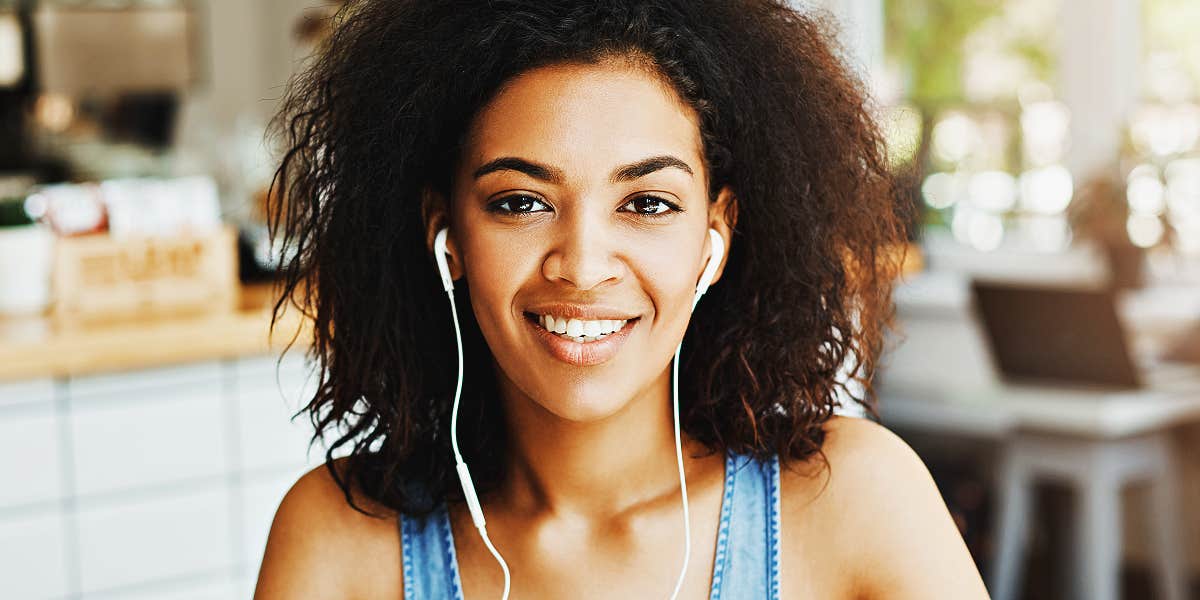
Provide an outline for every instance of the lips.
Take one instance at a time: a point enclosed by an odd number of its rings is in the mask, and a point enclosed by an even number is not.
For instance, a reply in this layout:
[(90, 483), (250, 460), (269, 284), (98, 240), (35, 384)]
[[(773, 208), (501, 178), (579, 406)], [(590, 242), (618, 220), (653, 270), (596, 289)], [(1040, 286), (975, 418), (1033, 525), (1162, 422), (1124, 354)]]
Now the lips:
[(555, 359), (574, 366), (593, 366), (605, 363), (614, 357), (629, 337), (633, 329), (640, 322), (640, 318), (631, 319), (620, 329), (598, 340), (587, 342), (577, 342), (548, 331), (537, 322), (537, 314), (525, 313), (523, 319), (541, 346)]

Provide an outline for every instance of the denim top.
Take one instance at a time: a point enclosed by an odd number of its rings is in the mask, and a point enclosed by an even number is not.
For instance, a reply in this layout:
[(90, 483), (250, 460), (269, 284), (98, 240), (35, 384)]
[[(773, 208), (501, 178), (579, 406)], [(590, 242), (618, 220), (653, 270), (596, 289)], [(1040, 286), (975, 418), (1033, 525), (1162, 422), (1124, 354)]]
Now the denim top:
[[(723, 496), (711, 585), (710, 600), (778, 600), (780, 596), (780, 494), (778, 457), (763, 461), (731, 453), (727, 455)], [(404, 599), (409, 600), (442, 599), (464, 600), (448, 513), (444, 503), (422, 519), (401, 515), (399, 521), (402, 549)], [(675, 571), (663, 578), (674, 582)]]

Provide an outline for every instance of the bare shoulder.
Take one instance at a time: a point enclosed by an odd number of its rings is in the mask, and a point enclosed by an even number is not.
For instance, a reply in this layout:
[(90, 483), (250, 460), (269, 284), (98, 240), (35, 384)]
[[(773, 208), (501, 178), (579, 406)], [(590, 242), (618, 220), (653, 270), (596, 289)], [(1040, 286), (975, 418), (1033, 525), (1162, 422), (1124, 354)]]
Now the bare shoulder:
[[(822, 585), (821, 597), (860, 598), (988, 598), (980, 576), (925, 464), (907, 443), (884, 426), (864, 418), (836, 416), (825, 424), (826, 437), (820, 454), (781, 472), (783, 555), (787, 561), (795, 561), (792, 571), (807, 572)], [(814, 564), (820, 564), (819, 573), (812, 573)]]
[[(367, 516), (351, 507), (327, 467), (322, 464), (302, 475), (284, 496), (272, 522), (254, 596), (254, 600), (317, 599), (337, 599), (402, 596), (400, 547), (395, 512), (360, 495), (355, 495), (355, 503), (379, 517)], [(337, 459), (334, 463), (340, 474), (345, 459)]]

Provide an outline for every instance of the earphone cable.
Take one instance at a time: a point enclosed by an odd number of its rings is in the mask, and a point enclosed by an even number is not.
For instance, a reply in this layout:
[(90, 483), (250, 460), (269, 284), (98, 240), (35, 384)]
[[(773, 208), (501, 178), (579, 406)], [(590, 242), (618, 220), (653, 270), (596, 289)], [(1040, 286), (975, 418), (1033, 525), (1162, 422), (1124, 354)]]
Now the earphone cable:
[(686, 481), (682, 457), (678, 392), (678, 366), (682, 342), (677, 346), (673, 363), (672, 389), (675, 447), (679, 475), (685, 538), (683, 560), (678, 578), (671, 596), (671, 600), (675, 600), (678, 596), (685, 578), (690, 558), (691, 540), (689, 506)]
[[(457, 423), (463, 378), (463, 357), (460, 327), (454, 297), (452, 290), (446, 290), (449, 296), (456, 338), (458, 374), (452, 411), (451, 428), (451, 436), (452, 446), (460, 476), (465, 469), (465, 463), (461, 455), (457, 439)], [(486, 527), (480, 521), (476, 521), (478, 531), (486, 547), (501, 567), (504, 577), (504, 584), (502, 600), (508, 600), (511, 586), (511, 577), (508, 565), (492, 543), (487, 533)], [(470, 493), (464, 488), (464, 494), (474, 495), (473, 483), (469, 483)]]
[[(691, 543), (690, 520), (690, 514), (686, 480), (682, 455), (680, 424), (680, 415), (678, 385), (678, 373), (682, 343), (682, 339), (675, 352), (673, 363), (672, 388), (672, 401), (676, 455), (680, 481), (681, 499), (685, 539), (684, 554), (681, 569), (675, 586), (671, 596), (671, 600), (676, 600), (684, 582), (690, 558)], [(692, 312), (705, 292), (699, 290), (694, 297), (692, 305)]]

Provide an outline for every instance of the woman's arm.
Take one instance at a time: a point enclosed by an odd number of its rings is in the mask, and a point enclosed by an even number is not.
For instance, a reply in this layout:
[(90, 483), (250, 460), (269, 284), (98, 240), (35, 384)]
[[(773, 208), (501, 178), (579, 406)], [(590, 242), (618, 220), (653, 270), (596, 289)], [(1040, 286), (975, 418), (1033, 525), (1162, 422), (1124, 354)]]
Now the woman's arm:
[[(788, 539), (788, 521), (802, 522), (815, 516), (802, 511), (816, 511), (821, 523), (813, 526), (829, 543), (840, 571), (844, 573), (850, 596), (856, 599), (923, 600), (932, 598), (985, 599), (989, 597), (976, 566), (927, 468), (910, 446), (886, 428), (870, 420), (838, 416), (826, 425), (827, 437), (823, 448), (831, 469), (799, 486), (793, 481), (791, 488), (806, 490), (811, 502), (804, 498), (784, 498), (783, 520), (785, 558), (789, 544), (809, 544), (806, 540)], [(790, 489), (785, 478), (782, 491)]]

